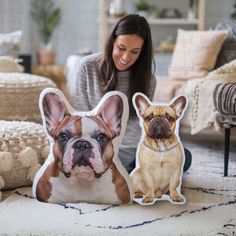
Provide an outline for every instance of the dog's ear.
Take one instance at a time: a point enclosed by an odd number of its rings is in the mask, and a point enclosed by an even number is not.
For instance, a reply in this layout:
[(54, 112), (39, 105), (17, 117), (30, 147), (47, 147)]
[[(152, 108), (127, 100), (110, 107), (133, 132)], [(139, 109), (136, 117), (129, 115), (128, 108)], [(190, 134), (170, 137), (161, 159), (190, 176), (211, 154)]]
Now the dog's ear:
[(109, 97), (108, 97), (99, 109), (97, 113), (97, 115), (99, 115), (108, 126), (112, 132), (113, 136), (113, 137), (118, 136), (120, 135), (122, 119), (123, 111), (123, 102), (120, 96), (116, 95), (114, 95)]
[(52, 132), (63, 119), (68, 112), (68, 111), (65, 104), (61, 98), (60, 97), (60, 96), (54, 93), (48, 93), (43, 97), (42, 104), (43, 112), (45, 117), (46, 125), (47, 130), (50, 135)]
[(182, 114), (182, 113), (185, 108), (187, 101), (185, 96), (182, 96), (178, 97), (172, 102), (171, 106), (175, 111), (178, 119)]
[(135, 103), (137, 108), (140, 115), (143, 116), (145, 111), (150, 105), (148, 101), (142, 96), (141, 95), (137, 95), (135, 98)]

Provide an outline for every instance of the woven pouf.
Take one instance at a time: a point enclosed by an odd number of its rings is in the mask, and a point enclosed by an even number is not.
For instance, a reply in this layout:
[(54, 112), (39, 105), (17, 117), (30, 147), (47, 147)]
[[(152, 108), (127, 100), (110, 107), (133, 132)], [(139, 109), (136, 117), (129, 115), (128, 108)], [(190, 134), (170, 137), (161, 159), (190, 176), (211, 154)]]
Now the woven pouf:
[(41, 124), (33, 123), (35, 122), (15, 121), (0, 121), (0, 190), (7, 190), (16, 188), (22, 186), (27, 186), (31, 185), (35, 175), (37, 171), (41, 166), (46, 158), (48, 157), (49, 149), (49, 145), (47, 137)]
[(40, 94), (43, 89), (49, 87), (56, 87), (54, 83), (50, 79), (43, 77), (35, 75), (24, 73), (0, 73), (0, 99), (1, 103), (0, 110), (0, 120), (16, 120), (29, 121), (40, 122), (41, 120), (38, 103)]

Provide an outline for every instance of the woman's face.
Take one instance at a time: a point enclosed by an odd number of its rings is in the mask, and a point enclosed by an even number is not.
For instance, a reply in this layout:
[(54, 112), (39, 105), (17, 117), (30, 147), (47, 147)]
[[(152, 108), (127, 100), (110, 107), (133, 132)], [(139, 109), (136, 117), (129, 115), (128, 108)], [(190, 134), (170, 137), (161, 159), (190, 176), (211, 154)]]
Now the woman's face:
[(135, 63), (139, 56), (143, 45), (144, 40), (139, 36), (134, 34), (130, 35), (119, 35), (116, 39), (113, 46), (113, 51), (112, 56), (116, 69), (120, 71), (124, 71), (126, 70)]

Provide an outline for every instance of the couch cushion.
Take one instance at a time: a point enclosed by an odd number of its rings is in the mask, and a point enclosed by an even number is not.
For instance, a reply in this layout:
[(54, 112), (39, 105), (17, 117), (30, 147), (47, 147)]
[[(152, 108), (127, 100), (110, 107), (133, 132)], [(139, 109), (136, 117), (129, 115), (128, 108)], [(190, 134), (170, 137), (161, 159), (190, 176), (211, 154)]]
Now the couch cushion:
[(227, 31), (185, 31), (178, 28), (178, 34), (176, 44), (173, 55), (170, 68), (169, 73), (170, 78), (175, 79), (188, 79), (205, 76), (208, 72), (214, 68), (216, 62), (217, 56), (221, 48), (222, 44), (226, 38), (228, 33)]
[(0, 121), (0, 189), (3, 190), (13, 189), (17, 187), (31, 185), (36, 172), (44, 161), (48, 154), (49, 147), (46, 135), (44, 132), (42, 125), (31, 122), (9, 121)]

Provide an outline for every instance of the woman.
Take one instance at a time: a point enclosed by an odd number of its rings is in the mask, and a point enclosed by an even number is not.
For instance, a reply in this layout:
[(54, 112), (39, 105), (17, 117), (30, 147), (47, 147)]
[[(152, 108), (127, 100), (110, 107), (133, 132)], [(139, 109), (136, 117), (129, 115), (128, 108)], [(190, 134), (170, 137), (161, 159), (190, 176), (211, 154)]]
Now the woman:
[(93, 109), (98, 103), (104, 94), (109, 91), (116, 90), (120, 91), (126, 94), (128, 98), (130, 106), (130, 116), (128, 121), (125, 135), (119, 153), (119, 158), (129, 173), (135, 167), (135, 156), (136, 150), (141, 134), (141, 130), (138, 123), (138, 119), (134, 111), (132, 104), (132, 97), (135, 92), (141, 92), (145, 94), (152, 100), (156, 84), (156, 80), (154, 74), (155, 64), (153, 58), (153, 49), (150, 28), (145, 18), (141, 16), (133, 14), (129, 14), (120, 19), (113, 28), (107, 40), (103, 54), (93, 54), (82, 59), (78, 69), (78, 74), (76, 82), (76, 99), (75, 107), (81, 111), (88, 111)]

